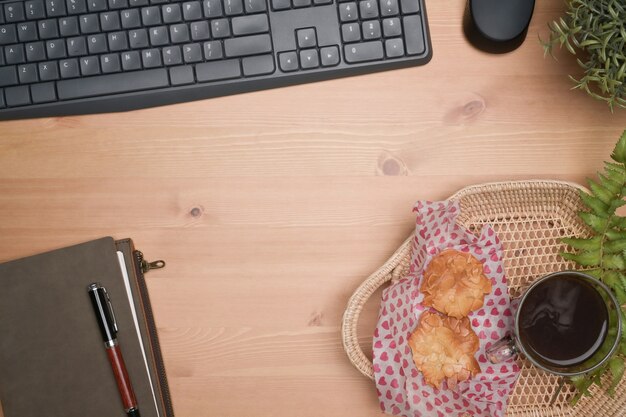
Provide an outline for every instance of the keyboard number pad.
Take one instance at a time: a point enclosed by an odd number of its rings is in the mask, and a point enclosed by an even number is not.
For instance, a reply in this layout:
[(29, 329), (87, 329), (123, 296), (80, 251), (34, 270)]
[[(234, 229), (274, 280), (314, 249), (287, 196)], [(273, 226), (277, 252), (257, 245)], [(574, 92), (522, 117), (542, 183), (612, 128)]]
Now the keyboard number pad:
[(371, 61), (399, 58), (406, 55), (416, 55), (424, 52), (425, 47), (420, 12), (420, 0), (338, 0), (338, 13), (341, 29), (341, 35), (344, 45), (343, 50), (345, 61), (352, 64)]

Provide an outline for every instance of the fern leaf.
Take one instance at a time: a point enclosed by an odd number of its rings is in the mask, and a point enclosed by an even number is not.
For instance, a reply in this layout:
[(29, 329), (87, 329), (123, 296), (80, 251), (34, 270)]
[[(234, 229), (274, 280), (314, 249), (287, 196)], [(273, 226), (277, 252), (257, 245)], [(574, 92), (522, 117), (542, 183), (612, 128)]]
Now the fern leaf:
[(621, 207), (625, 205), (626, 205), (626, 200), (620, 199), (614, 199), (610, 204), (607, 210), (608, 213), (611, 214), (615, 213), (616, 210)]
[(605, 213), (609, 212), (609, 205), (601, 201), (600, 199), (581, 190), (580, 192), (580, 196), (583, 201), (587, 207), (591, 208), (594, 213), (599, 216), (603, 216)]
[(585, 266), (599, 266), (601, 261), (600, 251), (587, 252), (589, 251), (583, 251), (578, 253), (563, 253), (561, 254), (564, 258), (575, 262), (580, 265)]
[(610, 226), (614, 228), (625, 229), (626, 229), (626, 218), (615, 216), (610, 220)]
[(615, 356), (614, 358), (610, 359), (609, 364), (609, 368), (611, 372), (612, 376), (611, 384), (608, 390), (609, 395), (614, 395), (615, 389), (621, 380), (624, 374), (625, 368), (624, 360)]
[(626, 231), (615, 230), (613, 229), (608, 229), (605, 234), (608, 239), (609, 240), (614, 241), (612, 240), (617, 240), (626, 239)]
[(626, 130), (621, 136), (618, 141), (611, 156), (611, 158), (617, 162), (622, 163), (622, 164), (626, 163)]
[(624, 257), (620, 254), (621, 255), (610, 254), (602, 256), (602, 261), (603, 267), (607, 269), (622, 270), (625, 266), (625, 262)]
[(608, 205), (616, 195), (614, 194), (602, 185), (596, 182), (591, 179), (588, 179), (588, 183), (593, 195), (599, 199), (604, 203)]
[(623, 186), (623, 181), (616, 179), (611, 177), (611, 175), (606, 176), (598, 172), (598, 176), (600, 179), (600, 183), (608, 190), (614, 195), (617, 195), (621, 190)]
[(609, 241), (604, 244), (604, 248), (605, 252), (612, 254), (621, 253), (625, 250), (626, 250), (626, 239), (621, 239), (617, 240)]
[(591, 238), (563, 238), (562, 242), (570, 246), (575, 249), (582, 250), (600, 250), (601, 244), (601, 236), (595, 236)]
[[(608, 223), (609, 223), (609, 219), (591, 213), (585, 212), (580, 212), (579, 215), (584, 222), (595, 231), (598, 233), (604, 233)], [(617, 228), (622, 226), (616, 225)]]

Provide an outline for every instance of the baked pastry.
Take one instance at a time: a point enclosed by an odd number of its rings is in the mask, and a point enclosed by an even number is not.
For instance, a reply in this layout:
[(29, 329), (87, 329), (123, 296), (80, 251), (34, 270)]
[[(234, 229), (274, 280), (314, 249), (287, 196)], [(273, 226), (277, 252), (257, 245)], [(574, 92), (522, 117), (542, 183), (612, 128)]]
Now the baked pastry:
[(424, 273), (420, 291), (424, 294), (423, 305), (434, 308), (445, 314), (459, 319), (468, 315), (470, 311), (480, 308), (483, 304), (484, 295), (491, 293), (491, 281), (483, 274), (483, 264), (471, 254), (451, 249), (447, 249), (435, 256), (428, 265)]
[(417, 328), (410, 336), (408, 342), (411, 348), (415, 365), (422, 373), (426, 382), (435, 388), (439, 388), (443, 379), (447, 381), (448, 388), (453, 389), (459, 382), (467, 380), (480, 372), (480, 367), (474, 356), (479, 348), (479, 339), (472, 329), (468, 318), (458, 319), (441, 315), (431, 311), (426, 311), (421, 314)]

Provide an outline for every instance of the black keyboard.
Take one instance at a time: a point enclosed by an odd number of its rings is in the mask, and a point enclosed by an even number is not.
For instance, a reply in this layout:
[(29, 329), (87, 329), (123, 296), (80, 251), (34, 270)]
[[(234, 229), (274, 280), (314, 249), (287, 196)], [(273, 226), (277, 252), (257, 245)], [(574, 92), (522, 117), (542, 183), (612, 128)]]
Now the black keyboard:
[(382, 70), (424, 64), (431, 58), (431, 48), (423, 0), (199, 0), (185, 1), (163, 0), (44, 0), (0, 1), (0, 120), (120, 111), (199, 99)]

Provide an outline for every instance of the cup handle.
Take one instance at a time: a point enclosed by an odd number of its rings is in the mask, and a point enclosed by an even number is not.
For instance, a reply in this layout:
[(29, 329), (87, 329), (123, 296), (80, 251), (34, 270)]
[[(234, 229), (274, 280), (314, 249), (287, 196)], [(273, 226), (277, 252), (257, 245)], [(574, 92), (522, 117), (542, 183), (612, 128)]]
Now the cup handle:
[(491, 363), (497, 363), (505, 361), (515, 356), (518, 352), (514, 339), (509, 335), (507, 335), (491, 346), (486, 352), (487, 357)]

